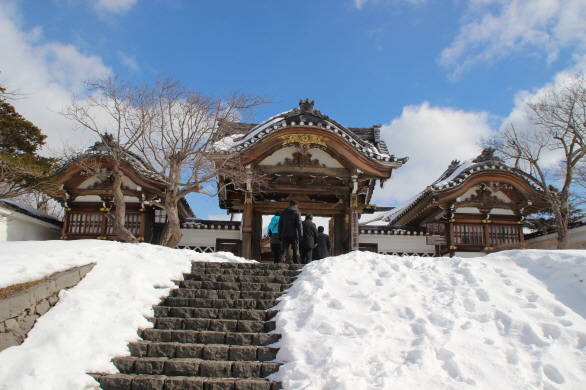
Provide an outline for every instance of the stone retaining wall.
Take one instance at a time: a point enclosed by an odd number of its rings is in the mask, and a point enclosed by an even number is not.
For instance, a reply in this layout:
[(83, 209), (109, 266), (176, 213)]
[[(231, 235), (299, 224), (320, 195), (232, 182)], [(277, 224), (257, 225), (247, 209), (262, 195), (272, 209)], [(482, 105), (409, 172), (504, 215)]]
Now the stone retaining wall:
[(44, 314), (53, 306), (58, 302), (58, 294), (61, 290), (70, 288), (74, 286), (92, 269), (95, 264), (88, 264), (88, 265), (77, 267), (67, 271), (59, 273), (38, 284), (0, 300), (0, 351), (12, 346), (21, 344), (37, 319)]

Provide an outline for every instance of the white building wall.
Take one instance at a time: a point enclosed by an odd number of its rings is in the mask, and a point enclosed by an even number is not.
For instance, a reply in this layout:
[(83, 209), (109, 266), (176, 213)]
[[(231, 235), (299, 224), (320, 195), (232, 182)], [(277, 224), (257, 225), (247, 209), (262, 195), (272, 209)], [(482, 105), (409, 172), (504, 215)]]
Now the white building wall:
[[(579, 241), (586, 240), (586, 226), (580, 226), (573, 229), (568, 229), (568, 241)], [(557, 233), (551, 233), (531, 239), (525, 241), (529, 243), (534, 243), (541, 242), (549, 240), (557, 240)]]
[(426, 240), (425, 236), (397, 235), (384, 235), (362, 234), (359, 237), (359, 243), (378, 243), (378, 252), (394, 252), (423, 253), (421, 252), (430, 253), (434, 253), (434, 246), (426, 245)]
[(4, 210), (0, 215), (1, 220), (0, 223), (0, 241), (30, 241), (56, 240), (60, 238), (61, 228), (52, 224), (46, 222), (20, 213)]
[(215, 247), (216, 243), (216, 239), (223, 239), (240, 240), (241, 238), (239, 229), (204, 229), (190, 228), (186, 229), (181, 229), (183, 236), (178, 246), (195, 247)]

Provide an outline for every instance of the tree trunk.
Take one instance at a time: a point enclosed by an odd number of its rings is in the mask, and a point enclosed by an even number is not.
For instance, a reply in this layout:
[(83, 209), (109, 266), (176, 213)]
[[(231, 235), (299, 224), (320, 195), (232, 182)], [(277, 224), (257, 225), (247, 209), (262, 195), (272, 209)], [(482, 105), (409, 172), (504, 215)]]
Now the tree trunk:
[(109, 214), (109, 218), (112, 220), (114, 233), (123, 241), (133, 243), (138, 243), (137, 238), (124, 226), (126, 209), (124, 196), (122, 190), (122, 180), (124, 176), (123, 172), (115, 168), (112, 175), (113, 179), (112, 191), (113, 191), (115, 209), (113, 214)]
[(183, 234), (180, 229), (180, 222), (178, 210), (178, 198), (169, 194), (165, 200), (165, 205), (167, 216), (167, 222), (161, 236), (159, 243), (161, 245), (172, 248), (176, 248), (179, 243), (181, 239)]

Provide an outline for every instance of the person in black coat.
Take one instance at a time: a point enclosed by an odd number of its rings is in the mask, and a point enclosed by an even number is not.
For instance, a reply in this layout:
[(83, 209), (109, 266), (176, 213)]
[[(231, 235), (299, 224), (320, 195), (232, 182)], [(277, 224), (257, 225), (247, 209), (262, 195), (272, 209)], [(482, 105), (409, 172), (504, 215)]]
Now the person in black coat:
[(331, 243), (330, 239), (328, 235), (324, 233), (324, 227), (319, 225), (318, 230), (318, 236), (316, 241), (317, 245), (313, 251), (313, 260), (319, 260), (330, 256), (329, 252), (331, 247)]
[(313, 218), (312, 214), (307, 214), (306, 219), (302, 222), (303, 228), (303, 238), (300, 244), (301, 256), (303, 264), (308, 264), (312, 259), (313, 250), (317, 245), (316, 241), (318, 233), (315, 223), (312, 222)]
[(298, 208), (298, 201), (292, 200), (289, 207), (282, 211), (279, 221), (278, 230), (281, 242), (281, 248), (279, 254), (279, 262), (285, 262), (286, 253), (289, 247), (292, 246), (293, 252), (293, 263), (300, 264), (299, 242), (303, 236), (301, 214)]

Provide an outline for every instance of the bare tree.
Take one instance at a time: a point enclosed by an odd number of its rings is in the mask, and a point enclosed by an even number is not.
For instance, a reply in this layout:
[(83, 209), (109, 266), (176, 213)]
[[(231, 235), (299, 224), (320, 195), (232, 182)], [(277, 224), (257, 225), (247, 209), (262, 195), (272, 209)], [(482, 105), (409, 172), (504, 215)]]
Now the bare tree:
[[(518, 130), (512, 125), (494, 139), (482, 142), (487, 146), (493, 147), (517, 168), (527, 172), (537, 181), (549, 201), (556, 222), (558, 249), (564, 249), (567, 244), (567, 234), (570, 217), (570, 200), (572, 184), (575, 180), (576, 170), (586, 153), (586, 77), (582, 75), (572, 77), (556, 85), (536, 101), (526, 101), (526, 116), (535, 127), (524, 130)], [(556, 164), (549, 164), (545, 158), (552, 154), (560, 156)], [(549, 185), (553, 182), (557, 183), (556, 187)]]
[(145, 134), (136, 145), (137, 151), (152, 171), (158, 172), (158, 180), (166, 185), (165, 198), (150, 203), (166, 211), (168, 219), (159, 244), (174, 248), (182, 238), (178, 206), (180, 199), (188, 194), (196, 192), (213, 196), (217, 194), (218, 188), (215, 178), (219, 175), (225, 175), (239, 181), (246, 181), (245, 176), (252, 174), (239, 162), (238, 155), (229, 152), (217, 153), (216, 144), (230, 134), (229, 122), (239, 121), (243, 115), (252, 115), (253, 109), (270, 101), (265, 96), (253, 96), (235, 92), (222, 97), (208, 95), (189, 89), (173, 78), (159, 75), (157, 82), (148, 89), (149, 99), (144, 100), (143, 108), (148, 111), (149, 122)]
[(78, 164), (102, 181), (110, 180), (113, 195), (114, 211), (108, 210), (108, 217), (112, 222), (114, 231), (123, 241), (137, 243), (138, 239), (125, 227), (126, 206), (122, 186), (124, 175), (123, 164), (134, 157), (128, 153), (134, 147), (144, 134), (146, 129), (145, 125), (150, 119), (144, 116), (143, 103), (143, 91), (138, 87), (129, 83), (122, 82), (117, 75), (104, 75), (101, 77), (86, 81), (86, 99), (82, 101), (74, 96), (70, 105), (60, 112), (63, 116), (77, 123), (79, 128), (89, 130), (100, 137), (101, 142), (95, 145), (92, 155), (80, 152), (69, 159), (70, 163)]

